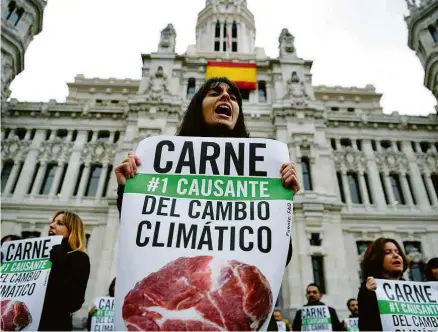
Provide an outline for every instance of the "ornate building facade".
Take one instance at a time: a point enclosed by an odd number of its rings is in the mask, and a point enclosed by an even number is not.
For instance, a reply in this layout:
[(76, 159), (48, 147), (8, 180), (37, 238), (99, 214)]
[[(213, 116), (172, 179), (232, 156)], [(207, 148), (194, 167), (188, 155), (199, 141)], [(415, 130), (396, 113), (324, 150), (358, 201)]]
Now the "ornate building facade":
[(434, 0), (406, 0), (407, 2), (410, 15), (405, 18), (408, 26), (408, 44), (411, 49), (415, 51), (423, 66), (425, 71), (424, 84), (434, 95), (438, 99), (438, 1)]
[(289, 318), (304, 302), (304, 288), (310, 281), (318, 282), (323, 288), (325, 302), (339, 310), (342, 319), (347, 315), (345, 304), (348, 298), (356, 296), (360, 280), (359, 262), (365, 248), (373, 240), (381, 236), (394, 238), (402, 244), (413, 260), (406, 278), (421, 280), (421, 266), (430, 258), (438, 255), (438, 115), (416, 116), (383, 113), (380, 104), (381, 96), (372, 85), (364, 88), (312, 85), (312, 62), (298, 57), (293, 36), (286, 28), (279, 34), (279, 52), (276, 58), (267, 57), (263, 49), (255, 46), (255, 20), (245, 0), (207, 0), (205, 8), (199, 13), (196, 31), (196, 45), (189, 45), (185, 54), (175, 54), (176, 32), (171, 24), (162, 30), (157, 52), (142, 55), (142, 76), (140, 80), (88, 78), (78, 74), (73, 82), (68, 83), (69, 93), (65, 102), (32, 103), (10, 100), (2, 110), (2, 203), (1, 212), (2, 232), (31, 237), (47, 234), (49, 222), (55, 211), (66, 208), (76, 211), (86, 223), (87, 247), (92, 266), (85, 304), (75, 316), (75, 324), (80, 327), (95, 296), (103, 296), (116, 270), (119, 218), (116, 206), (116, 181), (112, 170), (143, 138), (153, 135), (173, 135), (193, 94), (205, 80), (209, 61), (255, 64), (257, 74), (255, 88), (242, 91), (245, 116), (252, 136), (276, 139), (288, 144), (291, 160), (296, 161), (303, 189), (295, 198), (293, 228), (293, 258), (286, 271), (278, 304)]

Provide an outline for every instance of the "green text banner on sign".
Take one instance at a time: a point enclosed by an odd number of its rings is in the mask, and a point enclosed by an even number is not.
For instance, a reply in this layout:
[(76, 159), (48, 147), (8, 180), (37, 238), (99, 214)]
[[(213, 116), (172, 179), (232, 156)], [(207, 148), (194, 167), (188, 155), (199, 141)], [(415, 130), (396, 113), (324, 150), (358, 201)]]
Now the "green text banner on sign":
[(114, 331), (114, 297), (99, 297), (95, 299), (94, 305), (96, 310), (93, 314), (91, 322), (91, 331)]
[(383, 330), (398, 330), (402, 329), (429, 330), (438, 330), (438, 282), (419, 282), (399, 281), (376, 279), (377, 287), (376, 292)]
[(9, 331), (17, 330), (28, 331), (33, 331), (38, 330), (43, 305), (46, 291), (48, 278), (51, 270), (50, 252), (53, 246), (61, 243), (63, 237), (59, 236), (53, 236), (40, 238), (6, 242), (1, 247), (2, 259), (0, 278), (1, 314), (2, 330)]
[(136, 329), (143, 330), (266, 330), (281, 285), (291, 233), (293, 192), (282, 187), (280, 172), (281, 163), (290, 161), (286, 144), (274, 140), (254, 139), (194, 138), (157, 136), (144, 139), (135, 150), (141, 161), (137, 175), (127, 181), (122, 206), (115, 312), (116, 330)]

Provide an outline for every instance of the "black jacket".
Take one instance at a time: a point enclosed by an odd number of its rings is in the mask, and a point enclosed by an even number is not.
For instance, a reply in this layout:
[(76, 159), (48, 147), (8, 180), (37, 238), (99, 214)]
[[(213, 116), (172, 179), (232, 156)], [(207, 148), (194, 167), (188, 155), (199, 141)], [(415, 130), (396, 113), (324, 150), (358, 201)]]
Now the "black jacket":
[[(119, 213), (119, 217), (121, 212), (123, 200), (124, 186), (120, 185), (119, 185), (117, 189), (117, 206)], [(278, 331), (278, 328), (275, 320), (271, 315), (270, 321), (268, 327), (268, 331)], [(286, 262), (286, 266), (288, 265), (291, 259), (293, 250), (292, 243), (290, 240), (287, 258)]]
[[(330, 313), (331, 319), (332, 330), (335, 331), (342, 331), (343, 326), (340, 322), (335, 309), (331, 307), (328, 307)], [(302, 319), (301, 314), (302, 310), (301, 309), (297, 311), (292, 325), (293, 331), (301, 331), (302, 325)], [(304, 306), (326, 305), (322, 302), (317, 302), (319, 303), (308, 303)]]
[(71, 331), (72, 327), (72, 314), (81, 308), (84, 302), (86, 289), (90, 272), (90, 264), (88, 254), (79, 251), (69, 252), (72, 250), (68, 243), (68, 239), (64, 238), (61, 244), (53, 247), (50, 259), (53, 263), (48, 282), (39, 328), (40, 331)]
[(368, 290), (364, 282), (360, 287), (357, 299), (359, 307), (359, 321), (358, 323), (360, 331), (382, 331), (382, 328), (376, 293), (377, 292)]

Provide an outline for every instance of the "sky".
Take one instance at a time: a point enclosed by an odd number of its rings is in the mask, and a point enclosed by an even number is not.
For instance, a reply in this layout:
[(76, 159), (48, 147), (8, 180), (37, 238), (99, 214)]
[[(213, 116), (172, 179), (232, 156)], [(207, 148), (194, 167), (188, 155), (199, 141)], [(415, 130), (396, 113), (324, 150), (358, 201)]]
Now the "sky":
[[(268, 57), (278, 58), (278, 38), (282, 28), (287, 28), (294, 35), (298, 57), (313, 61), (313, 85), (335, 85), (364, 87), (370, 83), (383, 95), (381, 104), (386, 114), (397, 110), (400, 114), (427, 115), (435, 112), (436, 101), (431, 92), (423, 86), (424, 71), (419, 60), (407, 44), (407, 29), (404, 18), (408, 13), (406, 0), (248, 0), (248, 6), (254, 15), (256, 23), (256, 46), (265, 48)], [(33, 39), (25, 55), (25, 70), (15, 78), (10, 87), (12, 91), (11, 97), (23, 101), (48, 102), (51, 98), (63, 103), (68, 93), (67, 82), (73, 82), (76, 74), (83, 74), (88, 78), (126, 78), (141, 79), (141, 53), (156, 52), (160, 36), (160, 31), (170, 23), (174, 25), (177, 34), (176, 51), (180, 54), (185, 52), (189, 44), (195, 44), (195, 30), (197, 15), (205, 6), (205, 0), (48, 0), (44, 14), (43, 31)]]

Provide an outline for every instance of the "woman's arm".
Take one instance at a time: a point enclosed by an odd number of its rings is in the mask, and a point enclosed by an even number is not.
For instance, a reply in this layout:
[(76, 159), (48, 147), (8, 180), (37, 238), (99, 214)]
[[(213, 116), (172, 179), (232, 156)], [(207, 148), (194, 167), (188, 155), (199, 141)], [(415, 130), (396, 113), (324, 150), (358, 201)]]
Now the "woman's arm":
[(367, 289), (365, 285), (362, 285), (359, 291), (358, 295), (359, 315), (359, 319), (358, 323), (360, 331), (382, 331), (382, 327), (381, 322), (380, 315), (378, 307), (377, 298), (375, 292)]
[(64, 286), (63, 288), (66, 296), (66, 305), (70, 313), (73, 313), (80, 309), (85, 300), (85, 294), (90, 272), (90, 264), (88, 254), (81, 252), (72, 252), (67, 255), (67, 259), (65, 267), (66, 271)]

